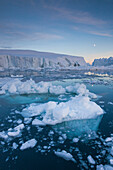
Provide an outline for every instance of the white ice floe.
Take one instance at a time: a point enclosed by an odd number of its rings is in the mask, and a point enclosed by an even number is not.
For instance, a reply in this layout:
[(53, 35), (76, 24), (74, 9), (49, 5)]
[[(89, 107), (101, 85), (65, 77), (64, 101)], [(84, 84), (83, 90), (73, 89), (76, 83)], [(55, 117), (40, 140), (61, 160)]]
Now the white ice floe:
[(89, 163), (94, 165), (95, 164), (95, 160), (93, 159), (91, 155), (90, 154), (87, 158)]
[(110, 150), (110, 153), (113, 157), (113, 145)]
[(70, 93), (76, 93), (82, 96), (88, 96), (92, 98), (97, 98), (97, 95), (93, 93), (89, 92), (89, 91), (84, 84), (82, 84), (76, 83), (75, 86), (68, 86), (66, 87), (66, 91)]
[(104, 165), (104, 170), (113, 170), (113, 166), (108, 165)]
[(28, 118), (29, 117), (36, 116), (42, 114), (42, 118), (43, 123), (48, 124), (54, 125), (58, 123), (60, 123), (64, 121), (67, 121), (81, 119), (90, 119), (95, 118), (99, 115), (103, 114), (105, 112), (94, 102), (92, 100), (91, 102), (89, 97), (81, 96), (80, 96), (73, 97), (73, 98), (67, 102), (63, 102), (59, 103), (51, 101), (47, 103), (41, 104), (32, 104), (28, 107), (24, 109), (23, 110), (21, 114), (26, 117), (26, 114)]
[(50, 83), (44, 82), (40, 82), (36, 84), (32, 79), (28, 80), (25, 82), (20, 81), (20, 79), (15, 79), (12, 81), (7, 82), (5, 85), (3, 85), (1, 89), (2, 89), (2, 92), (6, 91), (4, 92), (8, 93), (7, 92), (11, 94), (23, 94), (38, 93), (48, 93), (48, 89), (50, 85)]
[(96, 170), (105, 170), (103, 165), (101, 164), (96, 166)]
[(8, 137), (8, 136), (5, 131), (1, 131), (3, 132), (0, 132), (0, 138), (7, 139)]
[(101, 164), (96, 166), (96, 170), (113, 170), (113, 166), (107, 165), (103, 165)]
[(113, 105), (113, 102), (108, 102), (108, 104)]
[(21, 145), (20, 150), (25, 150), (23, 149), (31, 148), (35, 147), (35, 146), (37, 143), (36, 139), (32, 138), (34, 139), (31, 139), (27, 141)]
[(76, 143), (79, 141), (79, 138), (73, 138), (73, 142)]
[(105, 142), (111, 142), (113, 139), (113, 137), (107, 137), (105, 140)]
[(32, 125), (39, 126), (45, 126), (45, 123), (42, 121), (36, 118), (32, 121)]
[(8, 132), (8, 136), (14, 137), (19, 135), (20, 134), (22, 129), (24, 128), (24, 124), (23, 123), (17, 126), (13, 129), (12, 128), (10, 132), (10, 129)]
[(22, 75), (11, 75), (12, 78), (22, 78), (24, 76)]
[(26, 124), (30, 124), (32, 120), (32, 118), (24, 118), (24, 123)]
[(18, 131), (12, 131), (8, 132), (8, 136), (14, 137), (19, 135), (20, 133), (19, 129)]
[(18, 124), (21, 124), (22, 122), (21, 118), (20, 120), (19, 118), (17, 121)]
[(110, 159), (110, 164), (113, 165), (113, 159)]
[(13, 142), (13, 147), (12, 145), (13, 149), (17, 149), (18, 145), (17, 143)]
[(56, 151), (54, 152), (56, 156), (57, 155), (59, 157), (60, 157), (68, 161), (70, 161), (70, 160), (74, 162), (76, 162), (72, 155), (64, 150), (60, 151), (62, 152)]
[(72, 86), (68, 86), (64, 87), (58, 84), (56, 85), (53, 84), (55, 83), (46, 82), (42, 82), (44, 81), (37, 83), (31, 79), (24, 82), (23, 82), (19, 79), (15, 79), (12, 81), (10, 81), (3, 85), (1, 88), (0, 94), (8, 93), (11, 94), (24, 94), (37, 93), (41, 94), (42, 93), (48, 93), (58, 95), (68, 93), (75, 93), (80, 95), (89, 96), (91, 98), (97, 98), (96, 94), (89, 92), (89, 91), (84, 84), (82, 84), (76, 83), (76, 84)]
[(57, 94), (55, 95), (59, 94), (57, 95), (61, 94), (65, 94), (66, 92), (65, 88), (63, 88), (63, 87), (59, 85), (60, 86), (50, 86), (49, 91), (51, 94)]

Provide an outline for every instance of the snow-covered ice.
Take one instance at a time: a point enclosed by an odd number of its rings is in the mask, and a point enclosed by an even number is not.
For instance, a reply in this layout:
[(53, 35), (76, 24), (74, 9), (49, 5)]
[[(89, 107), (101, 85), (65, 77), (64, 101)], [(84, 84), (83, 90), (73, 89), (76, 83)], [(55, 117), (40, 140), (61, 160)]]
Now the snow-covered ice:
[(74, 162), (76, 162), (72, 155), (64, 150), (60, 151), (62, 152), (56, 151), (54, 151), (55, 155), (57, 155), (57, 156), (62, 158), (68, 161), (70, 161), (70, 160)]
[(45, 126), (45, 123), (44, 122), (39, 120), (40, 119), (35, 118), (32, 122), (32, 125), (39, 126)]
[(79, 141), (79, 138), (73, 138), (73, 142), (76, 143)]
[(44, 93), (48, 93), (52, 94), (57, 95), (68, 93), (75, 93), (79, 95), (80, 95), (84, 96), (82, 95), (89, 96), (91, 98), (97, 98), (97, 95), (93, 93), (89, 92), (89, 91), (84, 84), (82, 84), (76, 83), (76, 84), (72, 86), (72, 85), (64, 87), (60, 85), (54, 85), (54, 81), (53, 83), (47, 82), (42, 82), (44, 81), (37, 83), (35, 83), (35, 81), (31, 79), (24, 82), (23, 82), (19, 79), (15, 79), (12, 81), (10, 81), (5, 84), (1, 87), (1, 89), (0, 93), (2, 94), (6, 93), (13, 94), (24, 94), (37, 93), (41, 94)]
[(90, 154), (87, 158), (89, 162), (89, 163), (94, 165), (95, 164), (95, 160), (93, 159), (91, 155)]
[(27, 141), (21, 145), (20, 150), (25, 150), (23, 149), (31, 148), (35, 147), (35, 146), (37, 143), (36, 139), (32, 138), (34, 139), (31, 139)]
[(5, 131), (1, 131), (3, 132), (0, 132), (0, 138), (7, 139), (8, 137), (8, 136)]
[(108, 104), (113, 105), (113, 102), (108, 102)]
[(24, 124), (30, 124), (32, 120), (32, 118), (24, 118)]
[(113, 139), (113, 137), (107, 137), (105, 140), (105, 142), (111, 142)]
[(24, 127), (24, 124), (23, 123), (17, 126), (13, 129), (12, 128), (10, 132), (10, 129), (8, 132), (8, 136), (14, 137), (19, 135), (21, 131)]
[(13, 147), (12, 145), (13, 149), (17, 149), (18, 145), (17, 143), (13, 142)]
[(41, 104), (32, 104), (28, 107), (24, 109), (23, 110), (21, 114), (24, 116), (28, 115), (27, 116), (29, 117), (36, 116), (41, 114), (44, 113), (42, 116), (43, 117), (43, 121), (45, 124), (49, 124), (54, 125), (58, 123), (60, 123), (64, 121), (67, 121), (81, 119), (89, 119), (94, 118), (104, 113), (104, 111), (94, 102), (92, 100), (91, 102), (89, 97), (81, 96), (75, 96), (70, 100), (66, 102), (63, 102), (59, 103), (51, 101), (47, 103)]

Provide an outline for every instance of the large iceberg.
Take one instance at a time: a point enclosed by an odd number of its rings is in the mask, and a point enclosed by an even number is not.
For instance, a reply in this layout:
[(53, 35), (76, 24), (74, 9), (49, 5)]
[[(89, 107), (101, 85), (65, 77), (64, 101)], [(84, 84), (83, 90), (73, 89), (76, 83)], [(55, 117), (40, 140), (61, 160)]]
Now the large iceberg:
[(74, 56), (59, 54), (52, 53), (42, 52), (27, 50), (0, 50), (0, 70), (7, 69), (14, 69), (26, 70), (31, 69), (36, 70), (40, 68), (45, 68), (68, 67), (83, 66), (87, 66), (87, 65), (83, 57)]
[(25, 117), (32, 117), (36, 116), (41, 115), (43, 119), (42, 120), (43, 124), (48, 124), (53, 125), (64, 122), (65, 121), (77, 120), (84, 119), (90, 119), (95, 118), (100, 115), (103, 114), (103, 110), (95, 103), (96, 102), (90, 101), (90, 98), (85, 96), (78, 96), (74, 97), (70, 100), (66, 102), (62, 102), (60, 103), (52, 101), (48, 102), (49, 103), (39, 104), (32, 104), (28, 107), (24, 109), (23, 108), (22, 115)]
[(105, 58), (95, 59), (92, 64), (92, 66), (109, 66), (113, 65), (113, 57), (108, 57), (110, 58)]

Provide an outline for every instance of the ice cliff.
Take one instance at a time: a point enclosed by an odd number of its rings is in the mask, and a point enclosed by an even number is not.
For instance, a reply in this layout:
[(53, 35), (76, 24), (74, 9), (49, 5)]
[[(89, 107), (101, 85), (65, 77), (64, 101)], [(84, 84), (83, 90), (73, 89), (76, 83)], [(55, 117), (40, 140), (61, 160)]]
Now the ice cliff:
[(39, 68), (49, 68), (64, 67), (62, 68), (68, 67), (85, 66), (87, 65), (83, 57), (73, 56), (52, 53), (42, 52), (27, 50), (0, 50), (0, 70), (7, 69), (19, 69), (24, 70), (29, 69), (33, 69), (35, 70)]
[(105, 58), (95, 59), (93, 63), (92, 62), (92, 66), (108, 66), (113, 65), (113, 57), (108, 57), (110, 58)]

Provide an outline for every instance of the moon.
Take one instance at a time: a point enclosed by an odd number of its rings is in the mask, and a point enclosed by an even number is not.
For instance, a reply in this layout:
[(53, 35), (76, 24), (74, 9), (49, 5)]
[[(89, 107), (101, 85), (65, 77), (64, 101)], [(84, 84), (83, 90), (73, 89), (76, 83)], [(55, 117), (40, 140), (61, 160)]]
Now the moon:
[(94, 42), (93, 46), (96, 47), (96, 44)]

